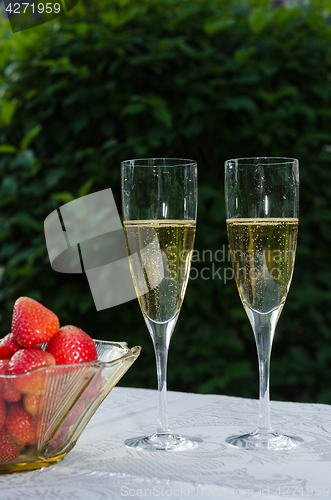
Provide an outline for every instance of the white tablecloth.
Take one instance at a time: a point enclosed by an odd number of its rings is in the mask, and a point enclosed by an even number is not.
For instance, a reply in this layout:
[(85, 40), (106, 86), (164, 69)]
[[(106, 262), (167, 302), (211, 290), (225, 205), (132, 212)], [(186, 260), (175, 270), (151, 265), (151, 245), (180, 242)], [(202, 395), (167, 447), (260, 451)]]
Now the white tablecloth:
[(122, 444), (126, 438), (148, 434), (155, 431), (157, 412), (157, 391), (137, 389), (115, 388), (103, 403), (91, 420), (74, 449), (57, 465), (36, 471), (0, 475), (0, 500), (117, 500), (125, 498), (267, 498), (272, 500), (285, 497), (298, 498), (331, 498), (331, 407), (327, 405), (271, 402), (272, 423), (275, 430), (302, 437), (305, 443), (296, 449), (285, 451), (250, 451), (231, 448), (224, 442), (227, 436), (238, 433), (245, 433), (254, 429), (257, 423), (258, 401), (222, 396), (168, 392), (170, 422), (172, 430), (183, 434), (201, 437), (205, 443), (197, 449), (185, 452), (140, 452), (128, 449)]

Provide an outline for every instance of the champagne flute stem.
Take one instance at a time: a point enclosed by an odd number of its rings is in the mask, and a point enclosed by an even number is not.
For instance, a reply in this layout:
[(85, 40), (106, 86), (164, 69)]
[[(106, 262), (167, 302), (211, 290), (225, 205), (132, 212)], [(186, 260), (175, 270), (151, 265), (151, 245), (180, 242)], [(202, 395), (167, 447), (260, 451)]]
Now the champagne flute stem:
[(280, 314), (282, 307), (265, 314), (255, 312), (249, 315), (252, 324), (255, 337), (259, 364), (259, 419), (257, 432), (260, 434), (268, 434), (273, 432), (271, 427), (270, 412), (269, 374), (271, 351), (276, 324)]
[(157, 369), (158, 389), (158, 420), (157, 433), (162, 434), (169, 433), (168, 413), (167, 400), (167, 369), (168, 351), (168, 347), (157, 343), (155, 347), (155, 352)]
[[(271, 426), (270, 415), (270, 403), (269, 380), (270, 354), (265, 357), (263, 354), (263, 348), (258, 349), (259, 355), (259, 397), (259, 415), (258, 428), (259, 432), (267, 433), (272, 432)], [(260, 334), (259, 337), (263, 337)]]
[(149, 320), (146, 322), (152, 338), (155, 352), (157, 372), (158, 390), (158, 411), (157, 434), (170, 434), (168, 419), (167, 394), (167, 365), (170, 340), (173, 330), (177, 320), (177, 316), (170, 321), (163, 323), (159, 323)]

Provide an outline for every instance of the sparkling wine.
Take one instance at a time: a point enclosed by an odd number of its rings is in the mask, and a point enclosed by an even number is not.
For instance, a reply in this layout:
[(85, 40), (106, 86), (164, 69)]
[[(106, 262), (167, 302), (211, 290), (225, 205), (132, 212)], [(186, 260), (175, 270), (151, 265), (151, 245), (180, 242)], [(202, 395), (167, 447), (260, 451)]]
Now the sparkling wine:
[(166, 323), (179, 313), (187, 285), (194, 242), (196, 224), (193, 220), (136, 220), (123, 222), (127, 246), (130, 257), (130, 266), (134, 284), (140, 305), (145, 318), (158, 323)]
[(297, 240), (298, 224), (298, 218), (266, 218), (250, 219), (250, 218), (227, 219), (227, 226), (232, 263), (236, 281), (240, 296), (246, 311), (250, 310), (265, 314), (277, 309), (284, 304), (292, 277)]

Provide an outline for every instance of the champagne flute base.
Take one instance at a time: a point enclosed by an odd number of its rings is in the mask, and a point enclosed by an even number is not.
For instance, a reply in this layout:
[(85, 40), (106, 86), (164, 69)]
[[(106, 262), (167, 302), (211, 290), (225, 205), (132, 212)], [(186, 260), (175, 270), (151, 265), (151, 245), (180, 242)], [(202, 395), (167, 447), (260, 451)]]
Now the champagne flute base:
[(260, 449), (261, 450), (282, 450), (291, 449), (296, 447), (303, 443), (303, 439), (299, 437), (295, 436), (288, 436), (280, 434), (275, 432), (265, 433), (260, 433), (256, 431), (249, 434), (244, 435), (240, 436), (231, 436), (226, 439), (226, 441), (230, 446), (252, 450)]
[(196, 448), (204, 442), (200, 438), (184, 436), (180, 436), (176, 434), (170, 433), (156, 433), (151, 436), (132, 438), (128, 439), (124, 442), (125, 446), (139, 450), (156, 451), (184, 451)]

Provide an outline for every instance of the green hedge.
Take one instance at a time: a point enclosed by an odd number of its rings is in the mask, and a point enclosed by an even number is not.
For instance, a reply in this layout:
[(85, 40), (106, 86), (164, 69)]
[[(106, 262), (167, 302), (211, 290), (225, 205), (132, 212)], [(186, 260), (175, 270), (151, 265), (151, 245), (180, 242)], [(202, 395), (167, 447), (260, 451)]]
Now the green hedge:
[(70, 200), (110, 186), (120, 207), (120, 160), (145, 156), (194, 157), (199, 163), (199, 200), (196, 250), (212, 250), (214, 261), (193, 262), (199, 272), (206, 266), (205, 277), (214, 268), (223, 279), (191, 279), (170, 348), (169, 367), (169, 388), (179, 390), (257, 397), (257, 360), (253, 335), (243, 309), (233, 280), (223, 281), (230, 263), (215, 261), (215, 251), (227, 248), (223, 184), (223, 165), (226, 158), (258, 155), (298, 157), (300, 161), (301, 209), (297, 260), (289, 296), (276, 331), (271, 367), (271, 394), (272, 398), (331, 403), (331, 268), (330, 264), (331, 178), (331, 30), (329, 1), (313, 1), (310, 5), (271, 8), (268, 1), (196, 0), (100, 0), (82, 1), (70, 14), (42, 26), (13, 35), (6, 20), (2, 22), (0, 41), (0, 239), (0, 328), (3, 335), (10, 330), (12, 305), (18, 296), (27, 295), (41, 301), (59, 315), (62, 324), (76, 324), (96, 338), (127, 341), (131, 345), (141, 344), (144, 352), (122, 381), (124, 385), (156, 387), (156, 376), (152, 345), (137, 303), (133, 302), (96, 313), (85, 275), (56, 274), (50, 267), (44, 240), (43, 223), (49, 213)]

